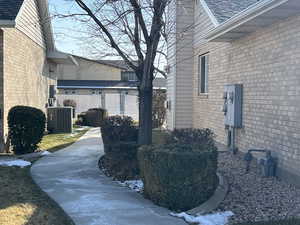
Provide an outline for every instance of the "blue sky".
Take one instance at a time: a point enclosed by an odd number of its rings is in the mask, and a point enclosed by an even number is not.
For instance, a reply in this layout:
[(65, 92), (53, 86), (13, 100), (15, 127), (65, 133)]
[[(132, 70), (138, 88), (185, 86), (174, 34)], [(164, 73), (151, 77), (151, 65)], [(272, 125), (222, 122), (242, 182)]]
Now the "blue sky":
[[(84, 40), (85, 38), (84, 33), (80, 32), (80, 23), (71, 19), (65, 18), (63, 19), (53, 18), (52, 23), (55, 39), (57, 50), (61, 51), (84, 56), (88, 57), (88, 53), (85, 50), (85, 44)], [(66, 14), (71, 11), (75, 10), (79, 10), (74, 1), (56, 0), (49, 0), (50, 10), (52, 15), (58, 13)]]
[[(101, 55), (114, 52), (113, 48), (112, 50), (108, 49), (106, 45), (98, 44), (101, 43), (97, 39), (91, 38), (91, 36), (86, 33), (88, 29), (84, 26), (78, 21), (73, 18), (61, 18), (53, 17), (52, 23), (54, 34), (56, 46), (59, 51), (65, 52), (89, 58), (96, 58), (100, 59)], [(49, 0), (49, 6), (51, 15), (62, 14), (69, 15), (71, 11), (71, 13), (83, 13), (82, 9), (79, 8), (74, 0)], [(162, 59), (159, 64), (159, 68), (163, 68), (166, 63), (164, 59)], [(120, 57), (112, 56), (104, 58), (107, 59), (120, 59)], [(93, 42), (96, 43), (93, 47)]]

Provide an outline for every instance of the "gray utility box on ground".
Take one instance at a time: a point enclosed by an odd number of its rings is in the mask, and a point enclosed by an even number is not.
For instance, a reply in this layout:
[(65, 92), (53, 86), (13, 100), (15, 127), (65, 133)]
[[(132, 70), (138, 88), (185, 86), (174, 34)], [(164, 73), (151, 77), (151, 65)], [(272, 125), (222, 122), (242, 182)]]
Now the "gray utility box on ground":
[(223, 109), (225, 117), (225, 125), (228, 126), (235, 128), (242, 128), (242, 111), (243, 91), (243, 85), (241, 84), (234, 84), (230, 85), (225, 85), (225, 89), (223, 97), (224, 99), (224, 109)]
[(47, 110), (47, 128), (49, 132), (54, 133), (72, 133), (72, 122), (73, 108), (71, 107), (49, 107)]

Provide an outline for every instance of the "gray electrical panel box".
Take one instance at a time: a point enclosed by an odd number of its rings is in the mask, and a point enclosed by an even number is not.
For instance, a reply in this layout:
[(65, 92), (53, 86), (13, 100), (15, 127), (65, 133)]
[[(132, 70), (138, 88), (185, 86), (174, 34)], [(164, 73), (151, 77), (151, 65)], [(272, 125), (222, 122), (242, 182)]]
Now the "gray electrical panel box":
[(236, 128), (242, 128), (242, 111), (243, 91), (243, 85), (241, 84), (233, 84), (231, 85), (225, 85), (225, 90), (223, 96), (224, 102), (224, 106), (223, 110), (225, 117), (225, 125)]

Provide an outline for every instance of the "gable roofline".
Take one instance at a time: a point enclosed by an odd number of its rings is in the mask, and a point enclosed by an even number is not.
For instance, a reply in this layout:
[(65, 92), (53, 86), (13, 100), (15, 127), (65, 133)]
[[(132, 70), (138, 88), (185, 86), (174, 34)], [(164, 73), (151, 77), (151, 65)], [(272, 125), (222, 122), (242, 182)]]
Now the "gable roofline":
[(205, 1), (206, 0), (199, 0), (199, 1), (203, 8), (205, 12), (206, 12), (214, 26), (216, 27), (220, 24), (219, 23), (217, 19), (212, 12), (211, 9), (210, 9)]
[(55, 51), (56, 49), (53, 33), (53, 29), (51, 21), (51, 16), (49, 12), (49, 4), (48, 0), (35, 0), (37, 4), (39, 12), (40, 20), (42, 21), (41, 24), (47, 48), (47, 51)]
[[(53, 36), (53, 30), (51, 22), (51, 17), (50, 17), (48, 0), (34, 0), (37, 6), (40, 20), (40, 23), (45, 41), (47, 51), (53, 51), (57, 48), (55, 48), (55, 44)], [(16, 24), (19, 18), (22, 13), (21, 13), (24, 9), (28, 0), (24, 0), (21, 5), (14, 19), (12, 20), (0, 20), (0, 27), (15, 28), (16, 28)]]
[[(115, 62), (113, 61), (118, 62), (123, 60), (97, 60), (91, 59), (76, 55), (72, 54), (68, 54), (74, 57), (76, 60), (76, 58), (84, 60), (98, 64), (107, 66), (119, 69), (126, 72), (134, 72), (131, 69), (123, 66), (112, 63)], [(67, 54), (69, 53), (64, 53)]]
[(225, 22), (221, 24), (217, 27), (213, 29), (207, 34), (203, 37), (209, 41), (213, 41), (218, 39), (221, 36), (226, 34), (244, 24), (277, 7), (283, 4), (288, 2), (290, 0), (267, 0), (263, 1), (260, 1), (252, 5), (248, 8), (237, 14)]
[(0, 20), (0, 28), (3, 27), (11, 28), (15, 27), (15, 21), (13, 20)]

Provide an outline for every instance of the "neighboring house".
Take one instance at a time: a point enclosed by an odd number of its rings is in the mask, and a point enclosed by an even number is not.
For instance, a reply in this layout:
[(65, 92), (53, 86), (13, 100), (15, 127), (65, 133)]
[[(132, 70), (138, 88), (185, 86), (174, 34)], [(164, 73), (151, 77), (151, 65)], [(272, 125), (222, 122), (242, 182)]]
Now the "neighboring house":
[(2, 145), (5, 134), (7, 136), (7, 116), (9, 111), (13, 106), (22, 105), (37, 107), (45, 111), (49, 100), (51, 87), (56, 84), (56, 66), (58, 62), (72, 63), (68, 56), (57, 53), (55, 49), (52, 33), (47, 0), (0, 0), (0, 112), (0, 139)]
[[(99, 107), (107, 109), (109, 115), (127, 115), (132, 117), (137, 121), (139, 116), (138, 103), (137, 79), (135, 73), (126, 65), (124, 61), (116, 60), (93, 60), (77, 56), (72, 56), (77, 63), (77, 65), (59, 65), (58, 87), (57, 85), (58, 91), (57, 99), (59, 105), (63, 105), (63, 101), (67, 99), (75, 100), (77, 105), (76, 112), (79, 113), (86, 111), (91, 108), (95, 108)], [(166, 89), (165, 79), (156, 79), (153, 86), (157, 89)]]
[(278, 172), (281, 177), (288, 177), (290, 181), (300, 184), (300, 61), (300, 0), (188, 0), (182, 1), (176, 0), (169, 7), (169, 19), (168, 24), (172, 31), (169, 40), (168, 56), (169, 72), (167, 88), (168, 92), (168, 125), (170, 129), (187, 127), (202, 128), (210, 128), (215, 132), (217, 141), (227, 146), (228, 134), (232, 134), (232, 130), (225, 128), (223, 106), (228, 95), (224, 95), (225, 85), (234, 84), (243, 84), (242, 113), (242, 127), (235, 130), (236, 147), (245, 152), (250, 149), (266, 149), (271, 150), (273, 155), (278, 157), (279, 168)]

